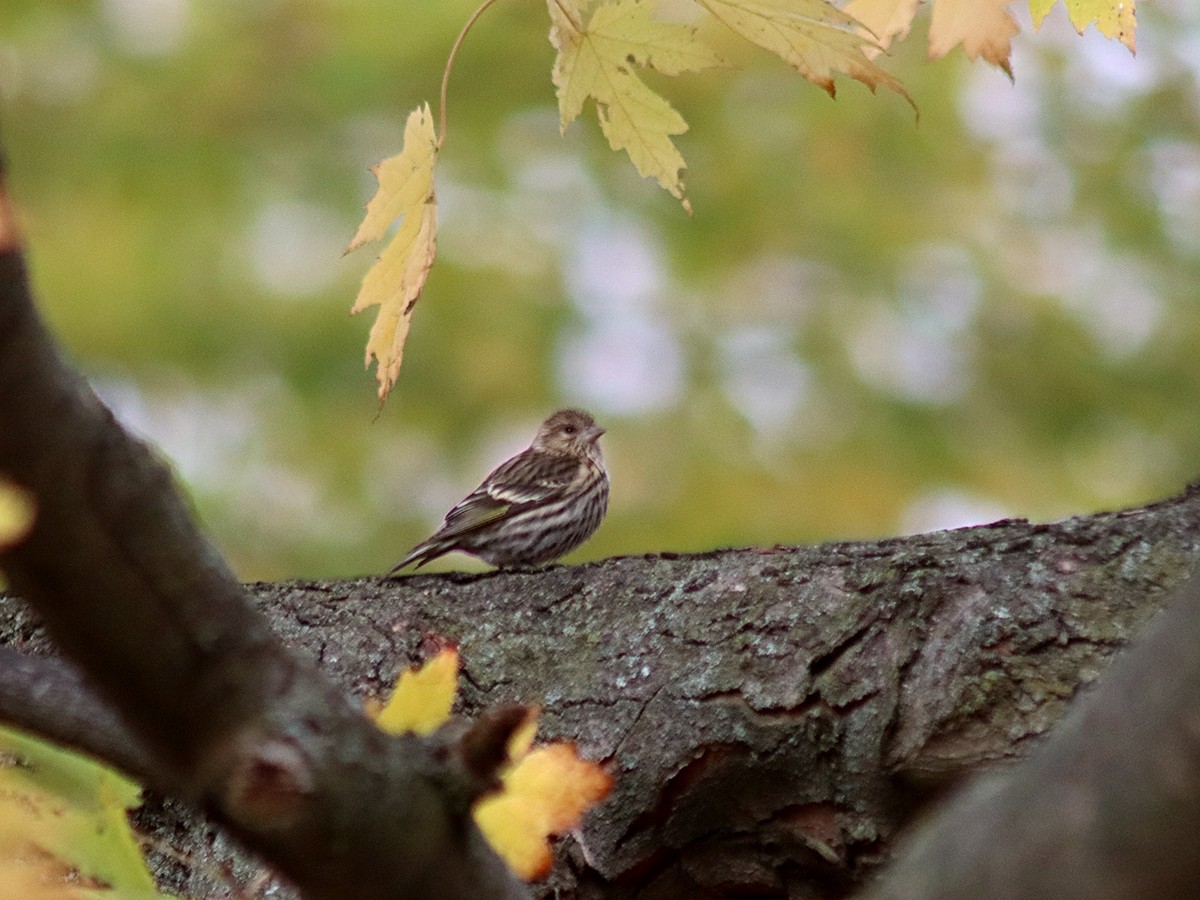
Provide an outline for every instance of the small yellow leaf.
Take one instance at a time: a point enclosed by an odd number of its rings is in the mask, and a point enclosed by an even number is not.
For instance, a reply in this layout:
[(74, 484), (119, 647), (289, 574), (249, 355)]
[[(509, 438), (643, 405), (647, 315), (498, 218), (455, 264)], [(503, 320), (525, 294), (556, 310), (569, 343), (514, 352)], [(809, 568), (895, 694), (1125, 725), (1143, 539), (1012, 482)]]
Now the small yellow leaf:
[(906, 37), (921, 0), (851, 0), (843, 8), (844, 12), (851, 16), (863, 25), (879, 44), (865, 44), (862, 49), (865, 55), (871, 60), (889, 47), (893, 39)]
[(552, 744), (532, 751), (503, 777), (503, 793), (483, 799), (475, 809), (476, 822), (491, 845), (517, 875), (527, 880), (542, 878), (549, 872), (552, 857), (548, 838), (574, 828), (588, 808), (606, 796), (611, 789), (612, 779), (598, 764), (579, 758), (574, 747), (568, 744)]
[(825, 0), (695, 0), (705, 9), (726, 26), (752, 42), (775, 54), (809, 80), (826, 90), (831, 96), (835, 94), (833, 74), (841, 72), (863, 83), (872, 90), (881, 85), (901, 95), (912, 105), (912, 99), (900, 81), (868, 59), (868, 51), (878, 46), (875, 41), (861, 33), (858, 21)]
[(346, 252), (382, 237), (395, 219), (401, 219), (396, 234), (365, 277), (352, 309), (353, 314), (375, 305), (381, 306), (369, 336), (366, 352), (367, 367), (375, 359), (380, 401), (384, 400), (397, 379), (413, 311), (435, 257), (437, 228), (434, 177), (438, 146), (429, 105), (425, 104), (408, 115), (402, 152), (372, 167), (380, 186), (366, 208), (366, 215)]
[[(1095, 23), (1097, 30), (1107, 38), (1120, 40), (1132, 52), (1136, 52), (1136, 41), (1135, 37), (1136, 19), (1135, 0), (1064, 0), (1072, 24), (1079, 34), (1083, 33), (1089, 24)], [(1044, 18), (1057, 0), (1029, 0), (1029, 7), (1035, 27), (1040, 28)]]
[(451, 647), (443, 650), (418, 669), (402, 673), (393, 694), (376, 718), (376, 723), (383, 731), (393, 734), (412, 732), (421, 735), (432, 733), (449, 718), (457, 688), (459, 657), (457, 650)]
[(1000, 68), (1011, 76), (1011, 38), (1019, 32), (1019, 27), (1006, 8), (1013, 0), (936, 0), (933, 7), (929, 33), (929, 59), (938, 59), (960, 44), (969, 59), (974, 60), (980, 57)]
[(531, 709), (524, 723), (514, 731), (509, 740), (508, 749), (509, 761), (518, 761), (529, 753), (536, 735), (540, 715), (536, 709)]
[(613, 150), (625, 150), (641, 176), (654, 178), (691, 212), (684, 194), (681, 174), (686, 164), (670, 136), (684, 133), (688, 127), (681, 115), (660, 95), (649, 89), (636, 73), (637, 68), (651, 68), (670, 76), (723, 64), (715, 52), (699, 38), (696, 28), (650, 20), (648, 0), (618, 0), (598, 6), (584, 26), (584, 3), (547, 0), (552, 25), (549, 39), (558, 52), (552, 73), (559, 100), (562, 129), (579, 115), (587, 98), (593, 98), (602, 130)]
[(23, 539), (31, 527), (35, 517), (35, 505), (32, 495), (8, 481), (0, 478), (0, 550), (10, 546)]
[[(510, 759), (520, 759), (502, 777), (502, 793), (484, 799), (475, 807), (476, 822), (491, 844), (519, 876), (528, 879), (545, 876), (551, 863), (548, 837), (573, 828), (586, 810), (611, 790), (611, 778), (599, 765), (579, 758), (571, 744), (554, 744), (529, 751), (537, 726), (537, 713), (531, 711), (524, 723), (511, 734), (508, 745)], [(459, 656), (455, 648), (447, 648), (418, 669), (403, 672), (388, 703), (376, 712), (371, 704), (366, 708), (383, 731), (393, 734), (412, 732), (422, 735), (430, 734), (448, 719), (456, 692)]]

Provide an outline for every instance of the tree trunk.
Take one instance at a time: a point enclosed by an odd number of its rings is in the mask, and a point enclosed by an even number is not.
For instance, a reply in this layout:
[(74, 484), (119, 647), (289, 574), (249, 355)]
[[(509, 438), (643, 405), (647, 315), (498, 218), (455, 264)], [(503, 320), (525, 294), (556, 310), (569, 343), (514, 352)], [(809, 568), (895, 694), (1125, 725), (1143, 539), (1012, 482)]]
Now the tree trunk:
[[(565, 897), (836, 897), (853, 893), (891, 852), (897, 833), (941, 791), (986, 765), (1023, 756), (1192, 570), (1200, 549), (1200, 485), (1148, 507), (1040, 525), (1017, 521), (883, 541), (619, 559), (546, 571), (254, 585), (260, 604), (285, 644), (306, 650), (325, 674), (358, 695), (382, 695), (431, 637), (458, 642), (465, 661), (458, 710), (469, 716), (509, 700), (543, 707), (541, 736), (574, 740), (586, 756), (604, 761), (616, 778), (614, 792), (561, 847), (555, 871), (540, 893)], [(206, 848), (229, 851), (192, 831), (193, 871), (175, 873), (177, 887), (205, 896)], [(0, 631), (4, 643), (38, 644), (18, 604), (8, 601)], [(160, 829), (178, 829), (169, 813), (153, 820)]]
[(1200, 894), (1200, 857), (1194, 844), (1200, 825), (1200, 583), (1194, 576), (1135, 648), (1121, 657), (1093, 691), (1077, 705), (1049, 739), (1015, 770), (979, 780), (919, 834), (871, 896), (872, 900), (1052, 898), (1059, 900), (1124, 900), (1136, 898), (1191, 900)]

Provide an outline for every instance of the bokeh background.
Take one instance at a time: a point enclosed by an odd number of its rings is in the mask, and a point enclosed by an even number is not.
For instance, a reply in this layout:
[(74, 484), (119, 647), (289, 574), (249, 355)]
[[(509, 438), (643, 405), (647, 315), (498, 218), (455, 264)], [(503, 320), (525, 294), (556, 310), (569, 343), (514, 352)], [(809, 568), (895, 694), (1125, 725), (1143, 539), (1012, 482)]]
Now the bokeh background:
[(1077, 37), (1059, 6), (1037, 33), (1019, 6), (1013, 84), (999, 70), (961, 58), (925, 62), (926, 12), (888, 61), (920, 106), (919, 124), (903, 99), (843, 80), (836, 103), (764, 52), (735, 50), (732, 69), (672, 79), (649, 76), (692, 123), (682, 140), (694, 218), (607, 148), (591, 115), (559, 137), (543, 4), (498, 2), (468, 37), (451, 83), (449, 140), (439, 166), (440, 255), (417, 311), (398, 387), (381, 413), (361, 357), (371, 319), (346, 315), (375, 248), (340, 256), (375, 185), (367, 167), (399, 150), (407, 111), (437, 94), (444, 58), (475, 0), (103, 0), (6, 0), (0, 7), (0, 128), (43, 312), (108, 404), (171, 458), (204, 521), (246, 580), (384, 571), (494, 465), (526, 444), (541, 417), (562, 404), (585, 405), (601, 420), (615, 489), (609, 519), (573, 558), (883, 536), (1020, 516), (1042, 521), (1172, 494), (1200, 473), (1200, 6), (1185, 0), (1140, 5), (1137, 58), (1092, 31)]

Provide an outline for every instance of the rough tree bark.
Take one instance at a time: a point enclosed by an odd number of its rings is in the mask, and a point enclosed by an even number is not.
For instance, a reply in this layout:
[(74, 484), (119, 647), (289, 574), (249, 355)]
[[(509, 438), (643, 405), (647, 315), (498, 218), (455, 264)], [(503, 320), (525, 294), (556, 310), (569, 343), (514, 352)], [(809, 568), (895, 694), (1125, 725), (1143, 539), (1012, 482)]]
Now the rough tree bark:
[(348, 584), (259, 587), (288, 641), (307, 645), (327, 671), (358, 691), (380, 690), (425, 631), (458, 640), (466, 659), (465, 714), (504, 700), (541, 703), (547, 735), (575, 739), (587, 756), (608, 761), (618, 779), (615, 794), (592, 815), (560, 872), (559, 888), (594, 897), (836, 896), (854, 890), (878, 861), (888, 856), (895, 833), (935, 792), (985, 763), (1012, 757), (1040, 738), (1193, 567), (1200, 547), (1200, 489), (1147, 508), (1041, 525), (1016, 522), (881, 542), (621, 560), (534, 575), (411, 578), (390, 589), (368, 580)]
[[(618, 779), (614, 793), (562, 847), (556, 872), (540, 893), (565, 897), (835, 897), (852, 893), (890, 853), (896, 835), (939, 791), (986, 764), (1019, 756), (1042, 736), (1191, 569), (1200, 550), (1200, 486), (1149, 507), (1037, 525), (1019, 521), (878, 542), (622, 559), (537, 573), (436, 576), (254, 586), (262, 607), (287, 645), (305, 648), (321, 670), (358, 695), (383, 693), (431, 634), (460, 642), (465, 661), (461, 711), (467, 715), (509, 700), (543, 705), (543, 735), (577, 740), (585, 755), (606, 761)], [(12, 607), (2, 634), (37, 643)], [(186, 886), (199, 896), (210, 890), (194, 872)], [(201, 831), (186, 840), (203, 846)], [(167, 815), (159, 827), (178, 828)]]

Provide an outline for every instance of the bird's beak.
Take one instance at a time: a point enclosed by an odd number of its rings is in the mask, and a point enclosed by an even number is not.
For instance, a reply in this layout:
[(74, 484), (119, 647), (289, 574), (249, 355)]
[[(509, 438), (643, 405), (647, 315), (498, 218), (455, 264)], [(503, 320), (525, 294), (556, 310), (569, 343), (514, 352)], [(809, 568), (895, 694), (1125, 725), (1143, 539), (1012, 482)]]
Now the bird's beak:
[(599, 439), (602, 435), (606, 433), (605, 429), (597, 425), (593, 425), (588, 430), (587, 434), (589, 442), (594, 442)]

